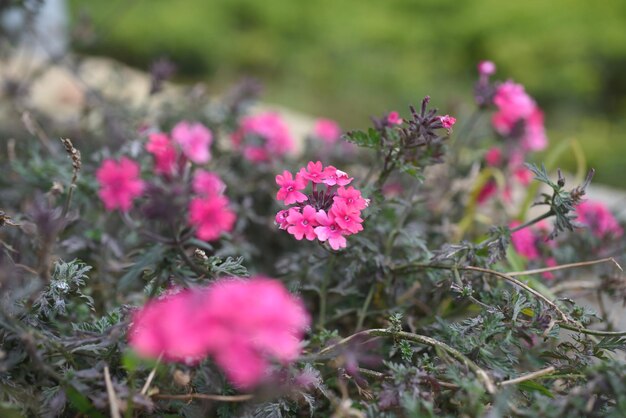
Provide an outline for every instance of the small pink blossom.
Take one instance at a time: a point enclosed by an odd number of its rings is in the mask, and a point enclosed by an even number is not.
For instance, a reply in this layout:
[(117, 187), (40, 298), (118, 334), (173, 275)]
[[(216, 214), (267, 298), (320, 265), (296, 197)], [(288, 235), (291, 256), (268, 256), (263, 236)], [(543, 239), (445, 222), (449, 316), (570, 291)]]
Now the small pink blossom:
[(228, 199), (224, 196), (209, 196), (193, 198), (190, 203), (189, 214), (189, 223), (196, 228), (196, 235), (199, 239), (207, 241), (213, 241), (218, 239), (222, 233), (231, 231), (234, 225), (236, 218), (235, 214), (228, 206)]
[(404, 122), (403, 121), (402, 117), (401, 119), (398, 112), (397, 111), (393, 111), (388, 114), (387, 118), (387, 122), (390, 124), (395, 125), (400, 125)]
[(220, 177), (215, 173), (200, 169), (195, 172), (192, 185), (193, 190), (196, 194), (205, 196), (220, 195), (225, 191), (226, 187)]
[(123, 156), (118, 163), (114, 160), (110, 159), (105, 160), (97, 171), (96, 176), (100, 186), (99, 195), (105, 206), (106, 210), (110, 211), (118, 208), (123, 212), (129, 211), (135, 198), (141, 195), (145, 187), (145, 183), (139, 178), (140, 172), (139, 164)]
[(456, 122), (456, 118), (453, 117), (448, 115), (443, 115), (445, 116), (440, 116), (438, 117), (444, 128), (450, 130), (452, 127)]
[(176, 149), (167, 134), (161, 133), (151, 133), (149, 136), (149, 140), (145, 147), (148, 152), (152, 154), (155, 160), (155, 172), (162, 174), (172, 174), (176, 166), (177, 154)]
[(133, 321), (128, 334), (129, 343), (140, 355), (155, 358), (162, 355), (165, 361), (197, 363), (210, 354), (232, 383), (242, 388), (249, 388), (258, 384), (269, 371), (269, 359), (275, 359), (283, 363), (291, 362), (298, 357), (305, 328), (309, 325), (310, 319), (300, 300), (290, 295), (280, 282), (257, 276), (249, 280), (223, 279), (207, 287), (185, 290), (150, 301), (133, 315)]
[(353, 179), (347, 175), (347, 173), (337, 169), (333, 166), (328, 166), (323, 170), (322, 182), (327, 185), (332, 186), (336, 185), (341, 186), (345, 186), (351, 183)]
[(361, 192), (355, 189), (351, 186), (347, 188), (341, 187), (337, 188), (337, 194), (334, 198), (334, 202), (341, 202), (347, 206), (348, 210), (359, 211), (365, 209), (368, 205), (369, 201), (361, 197)]
[(287, 231), (294, 236), (298, 240), (302, 240), (304, 236), (309, 241), (313, 241), (316, 237), (314, 229), (317, 225), (316, 214), (315, 208), (309, 205), (305, 205), (300, 211), (298, 208), (293, 208), (289, 210), (289, 214), (287, 218), (289, 224)]
[(288, 222), (287, 218), (289, 215), (289, 210), (281, 210), (276, 214), (275, 219), (276, 224), (279, 226), (279, 229), (286, 230), (289, 225), (289, 220)]
[(334, 203), (330, 211), (335, 221), (342, 229), (347, 231), (353, 234), (363, 230), (362, 224), (363, 220), (360, 216), (359, 211), (355, 211), (351, 209), (343, 202), (339, 201)]
[(197, 164), (205, 164), (211, 159), (210, 148), (212, 141), (212, 134), (210, 130), (200, 123), (192, 123), (185, 121), (181, 121), (172, 129), (172, 137), (174, 141), (180, 145), (183, 152), (188, 159)]
[(488, 76), (492, 75), (496, 72), (496, 68), (495, 64), (491, 61), (486, 60), (484, 61), (479, 62), (478, 67), (477, 65), (479, 74)]
[(548, 146), (548, 142), (545, 131), (543, 113), (539, 108), (535, 108), (526, 121), (525, 130), (522, 139), (522, 146), (525, 151), (539, 151), (544, 149)]
[(306, 186), (307, 182), (305, 181), (300, 173), (296, 174), (295, 180), (289, 171), (285, 170), (282, 175), (277, 175), (275, 180), (280, 187), (276, 197), (279, 200), (284, 201), (284, 203), (288, 205), (303, 202), (307, 200), (307, 196), (301, 192)]
[(576, 208), (577, 222), (589, 228), (593, 235), (600, 239), (610, 237), (619, 237), (623, 235), (623, 230), (611, 212), (602, 202), (596, 201), (586, 201), (579, 204)]
[(534, 177), (533, 173), (527, 168), (524, 166), (519, 166), (513, 170), (513, 175), (516, 180), (522, 185), (525, 186), (529, 185), (532, 180)]
[(485, 155), (485, 160), (488, 166), (498, 166), (503, 163), (502, 162), (502, 150), (497, 147), (493, 147), (489, 149)]
[(327, 241), (333, 250), (338, 250), (347, 246), (346, 238), (343, 235), (341, 227), (338, 226), (334, 219), (333, 214), (329, 215), (322, 210), (319, 210), (316, 215), (316, 219), (319, 225), (313, 229), (317, 237), (321, 242)]
[(311, 181), (314, 183), (321, 183), (324, 181), (326, 173), (322, 164), (319, 160), (316, 162), (308, 162), (306, 169), (302, 168), (298, 174), (304, 179)]
[(294, 149), (295, 145), (293, 140), (285, 123), (277, 113), (261, 113), (261, 114), (244, 117), (241, 121), (239, 129), (231, 135), (231, 139), (236, 149), (242, 150), (244, 157), (250, 161), (255, 162), (266, 162), (281, 157)]
[(341, 130), (338, 124), (334, 121), (330, 119), (325, 119), (321, 118), (315, 122), (314, 131), (315, 136), (330, 144), (337, 142), (341, 135)]
[(509, 135), (517, 123), (526, 119), (534, 112), (536, 105), (533, 99), (525, 92), (524, 87), (511, 81), (507, 81), (498, 87), (494, 96), (493, 101), (499, 111), (493, 115), (492, 122), (495, 129), (502, 135)]
[[(530, 260), (535, 260), (541, 257), (536, 244), (537, 237), (530, 228), (524, 228), (511, 234), (511, 239), (513, 246), (518, 253)], [(511, 230), (520, 224), (520, 222), (514, 222), (510, 226)]]
[(482, 204), (495, 195), (498, 189), (497, 184), (495, 180), (490, 180), (486, 182), (479, 192), (476, 199), (477, 203)]

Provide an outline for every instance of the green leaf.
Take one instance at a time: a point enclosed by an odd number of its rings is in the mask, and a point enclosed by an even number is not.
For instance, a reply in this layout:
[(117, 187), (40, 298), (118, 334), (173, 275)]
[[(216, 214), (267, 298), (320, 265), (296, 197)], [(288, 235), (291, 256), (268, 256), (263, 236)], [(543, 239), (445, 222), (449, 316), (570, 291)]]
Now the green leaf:
[(157, 264), (162, 258), (165, 251), (165, 247), (161, 245), (155, 245), (147, 251), (143, 253), (141, 257), (120, 280), (118, 285), (118, 289), (123, 291), (128, 289), (144, 270), (148, 269), (148, 267)]
[(80, 412), (90, 417), (95, 418), (105, 418), (105, 416), (98, 411), (93, 405), (88, 398), (80, 393), (72, 386), (66, 386), (64, 390), (71, 404), (75, 408)]
[(526, 381), (520, 383), (517, 385), (519, 389), (529, 392), (538, 392), (542, 394), (551, 398), (554, 398), (554, 396), (550, 390), (544, 386), (536, 382), (532, 381)]

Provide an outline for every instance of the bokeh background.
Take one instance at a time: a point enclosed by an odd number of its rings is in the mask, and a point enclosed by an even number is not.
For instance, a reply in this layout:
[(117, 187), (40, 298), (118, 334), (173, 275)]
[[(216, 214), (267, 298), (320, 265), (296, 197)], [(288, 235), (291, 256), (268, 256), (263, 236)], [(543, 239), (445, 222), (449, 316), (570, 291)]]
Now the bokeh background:
[[(166, 56), (178, 65), (177, 81), (202, 81), (217, 92), (246, 75), (260, 79), (266, 87), (265, 100), (316, 116), (335, 117), (346, 129), (365, 126), (368, 116), (394, 109), (406, 112), (406, 106), (429, 93), (440, 108), (458, 114), (461, 123), (470, 113), (476, 62), (491, 58), (498, 66), (497, 78), (511, 78), (523, 84), (546, 112), (546, 122), (552, 146), (575, 137), (585, 150), (588, 165), (598, 168), (596, 181), (626, 188), (626, 6), (625, 0), (537, 0), (515, 1), (489, 0), (391, 0), (379, 1), (345, 0), (180, 0), (70, 0), (69, 4), (71, 25), (81, 36), (75, 36), (73, 48), (84, 53), (110, 56), (145, 70), (156, 58)], [(573, 169), (573, 157), (565, 155), (562, 165)]]

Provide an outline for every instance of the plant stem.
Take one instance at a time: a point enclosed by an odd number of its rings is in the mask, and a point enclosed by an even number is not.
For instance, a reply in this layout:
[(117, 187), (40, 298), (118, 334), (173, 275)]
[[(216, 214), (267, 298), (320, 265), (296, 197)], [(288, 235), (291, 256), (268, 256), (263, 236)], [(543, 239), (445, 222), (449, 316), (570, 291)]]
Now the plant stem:
[(572, 263), (568, 264), (564, 264), (556, 266), (544, 268), (523, 271), (506, 273), (510, 276), (517, 276), (530, 275), (539, 273), (548, 272), (571, 268), (574, 268), (610, 262), (614, 263), (616, 267), (623, 271), (622, 267), (621, 267), (613, 257), (609, 257), (601, 259), (590, 261)]
[(322, 280), (319, 294), (320, 298), (320, 309), (319, 314), (318, 325), (319, 329), (324, 329), (325, 327), (327, 304), (327, 295), (328, 287), (329, 283), (337, 256), (333, 252), (329, 257), (327, 268)]
[(593, 330), (582, 327), (578, 327), (578, 326), (561, 323), (559, 327), (589, 335), (602, 336), (608, 336), (617, 337), (626, 336), (626, 331), (607, 331)]
[(368, 336), (389, 337), (402, 340), (410, 341), (426, 345), (443, 350), (456, 360), (463, 364), (474, 373), (483, 384), (488, 393), (493, 394), (496, 392), (496, 386), (486, 372), (475, 363), (459, 351), (442, 342), (430, 337), (417, 334), (400, 331), (394, 331), (387, 329), (371, 329), (362, 331), (345, 338), (337, 343), (325, 348), (318, 353), (318, 355), (323, 355), (330, 352), (339, 346), (343, 345), (356, 338), (362, 336)]
[(196, 393), (189, 394), (181, 395), (157, 394), (153, 395), (152, 398), (156, 399), (177, 400), (191, 400), (195, 399), (210, 400), (224, 402), (240, 402), (249, 400), (253, 398), (253, 394), (234, 395), (232, 396), (224, 395), (204, 394)]
[(370, 304), (376, 289), (377, 283), (378, 282), (374, 281), (371, 286), (367, 295), (364, 303), (359, 313), (356, 327), (354, 332), (357, 332), (361, 330)]

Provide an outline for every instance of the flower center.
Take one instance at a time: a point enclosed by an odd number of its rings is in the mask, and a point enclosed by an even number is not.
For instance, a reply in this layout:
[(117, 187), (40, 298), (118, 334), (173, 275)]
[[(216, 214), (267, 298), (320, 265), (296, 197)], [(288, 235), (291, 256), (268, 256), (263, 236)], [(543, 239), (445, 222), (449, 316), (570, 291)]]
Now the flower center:
[(302, 223), (302, 225), (307, 226), (309, 224), (308, 220), (303, 220)]
[(292, 186), (288, 186), (287, 189), (288, 192), (290, 192), (294, 191), (294, 187)]

